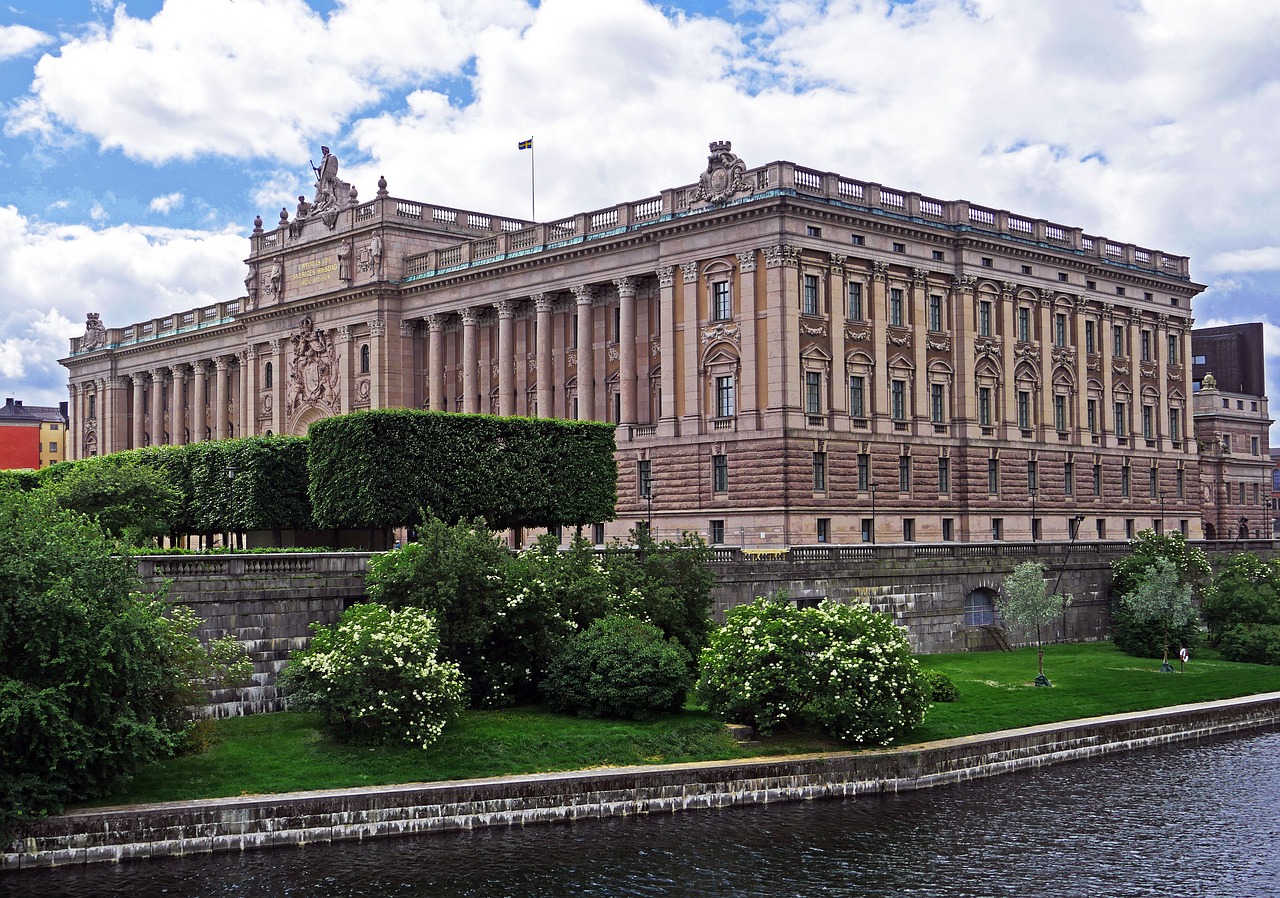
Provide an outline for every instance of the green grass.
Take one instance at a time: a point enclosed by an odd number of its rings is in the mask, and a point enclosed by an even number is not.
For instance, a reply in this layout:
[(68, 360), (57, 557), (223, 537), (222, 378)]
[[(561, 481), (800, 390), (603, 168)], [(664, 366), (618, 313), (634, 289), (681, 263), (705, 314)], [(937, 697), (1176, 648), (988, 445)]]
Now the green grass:
[[(319, 729), (316, 716), (293, 712), (215, 721), (208, 751), (148, 766), (122, 791), (93, 803), (97, 806), (428, 781), (626, 765), (726, 759), (845, 750), (849, 748), (807, 728), (778, 733), (754, 745), (738, 746), (718, 723), (697, 709), (643, 723), (566, 717), (530, 707), (506, 710), (465, 712), (429, 750), (336, 744)], [(1182, 674), (1159, 673), (1159, 662), (1126, 656), (1109, 645), (1052, 645), (1046, 648), (1045, 670), (1054, 688), (1035, 688), (1036, 660), (1034, 648), (1008, 653), (969, 653), (920, 657), (923, 667), (948, 673), (961, 691), (959, 702), (933, 704), (922, 725), (901, 741), (908, 744), (1024, 726), (1280, 690), (1280, 667), (1238, 664), (1197, 656)]]

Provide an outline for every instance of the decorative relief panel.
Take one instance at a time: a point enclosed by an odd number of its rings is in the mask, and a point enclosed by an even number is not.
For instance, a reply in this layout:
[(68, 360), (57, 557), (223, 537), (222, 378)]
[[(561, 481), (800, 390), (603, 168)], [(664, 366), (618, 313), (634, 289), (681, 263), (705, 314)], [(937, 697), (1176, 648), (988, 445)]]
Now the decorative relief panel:
[(989, 338), (982, 337), (975, 340), (974, 348), (976, 356), (987, 356), (998, 360), (1001, 346), (999, 341)]
[(731, 141), (714, 141), (709, 144), (710, 153), (706, 170), (699, 177), (699, 183), (688, 190), (686, 202), (690, 205), (701, 202), (723, 204), (738, 194), (750, 191), (750, 185), (745, 177), (746, 165), (739, 157), (731, 152)]
[(951, 342), (949, 336), (943, 336), (926, 338), (926, 348), (939, 351), (950, 351), (951, 347)]
[(910, 330), (891, 327), (887, 329), (887, 341), (892, 345), (902, 347), (907, 347), (911, 345), (912, 341), (912, 335)]
[(867, 342), (871, 340), (872, 336), (871, 330), (867, 328), (855, 328), (850, 325), (846, 324), (844, 331), (846, 340), (856, 342)]
[(811, 336), (815, 336), (826, 337), (828, 333), (827, 325), (825, 321), (814, 324), (809, 324), (802, 320), (799, 326), (801, 333)]
[(1117, 374), (1128, 375), (1130, 372), (1130, 367), (1127, 359), (1118, 358), (1112, 360), (1112, 371)]
[[(718, 340), (727, 340), (739, 345), (741, 336), (741, 330), (739, 324), (720, 324), (704, 327), (702, 333), (702, 342), (704, 346)], [(654, 356), (660, 355), (660, 347), (659, 343), (653, 343), (652, 347)]]
[(1053, 365), (1064, 365), (1074, 370), (1076, 363), (1076, 356), (1073, 348), (1069, 347), (1053, 347), (1051, 356)]
[(310, 317), (303, 317), (299, 332), (291, 337), (293, 356), (289, 364), (287, 409), (288, 415), (293, 416), (309, 405), (316, 405), (335, 414), (339, 409), (339, 361), (334, 343), (324, 330), (315, 329)]
[(1039, 362), (1041, 356), (1039, 344), (1028, 342), (1020, 342), (1015, 345), (1014, 355), (1016, 359)]

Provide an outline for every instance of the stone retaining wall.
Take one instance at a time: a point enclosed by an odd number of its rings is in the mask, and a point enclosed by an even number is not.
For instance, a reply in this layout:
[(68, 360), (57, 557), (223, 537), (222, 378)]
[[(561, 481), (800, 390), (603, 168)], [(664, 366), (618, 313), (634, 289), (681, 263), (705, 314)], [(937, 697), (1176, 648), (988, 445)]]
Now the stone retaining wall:
[(426, 784), (351, 789), (112, 808), (70, 813), (30, 825), (2, 857), (4, 870), (279, 847), (476, 828), (679, 811), (910, 790), (1145, 747), (1198, 740), (1246, 730), (1280, 725), (1280, 692), (1265, 695), (1047, 725), (879, 751), (739, 761), (624, 768)]

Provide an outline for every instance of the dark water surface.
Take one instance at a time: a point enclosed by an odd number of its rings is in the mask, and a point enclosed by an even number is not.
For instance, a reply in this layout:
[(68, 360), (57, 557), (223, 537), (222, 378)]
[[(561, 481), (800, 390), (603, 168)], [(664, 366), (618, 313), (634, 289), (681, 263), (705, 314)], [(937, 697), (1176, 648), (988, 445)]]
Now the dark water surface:
[(900, 795), (517, 828), (246, 853), (0, 874), (0, 896), (130, 896), (134, 898), (205, 896), (377, 896), (796, 896), (1190, 896), (1256, 898), (1280, 895), (1280, 733), (1266, 732), (1188, 747), (1158, 749)]

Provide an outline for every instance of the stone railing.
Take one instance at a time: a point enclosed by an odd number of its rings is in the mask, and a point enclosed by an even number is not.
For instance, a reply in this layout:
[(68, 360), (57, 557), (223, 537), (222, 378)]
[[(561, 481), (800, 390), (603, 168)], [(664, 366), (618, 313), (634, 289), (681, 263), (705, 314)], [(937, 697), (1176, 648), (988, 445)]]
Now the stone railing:
[(1070, 553), (1079, 557), (1086, 555), (1114, 557), (1129, 552), (1127, 541), (1088, 541), (1078, 540), (1074, 543), (1038, 541), (1033, 542), (923, 543), (907, 543), (793, 546), (787, 549), (751, 549), (735, 547), (717, 547), (713, 549), (713, 564), (772, 564), (795, 565), (828, 562), (880, 562), (931, 559), (1013, 558), (1034, 557), (1045, 559), (1050, 564)]
[[(232, 322), (241, 309), (241, 299), (236, 299), (217, 303), (116, 328), (106, 328), (106, 342), (95, 349), (114, 348), (142, 343), (158, 338), (178, 335), (199, 329)], [(81, 352), (82, 337), (72, 337), (71, 342), (71, 355)]]

